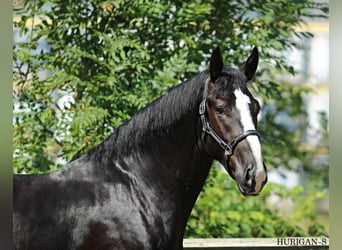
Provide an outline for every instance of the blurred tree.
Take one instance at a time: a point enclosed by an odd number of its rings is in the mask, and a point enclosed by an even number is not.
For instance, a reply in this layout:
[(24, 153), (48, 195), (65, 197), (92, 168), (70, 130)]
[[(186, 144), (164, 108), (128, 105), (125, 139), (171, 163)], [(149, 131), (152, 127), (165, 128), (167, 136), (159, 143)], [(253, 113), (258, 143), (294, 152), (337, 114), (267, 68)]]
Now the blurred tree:
[[(310, 0), (294, 1), (280, 0), (254, 1), (250, 0), (242, 1), (215, 0), (191, 1), (114, 0), (110, 1), (86, 0), (80, 2), (55, 0), (25, 0), (14, 3), (15, 26), (20, 38), (14, 45), (13, 63), (14, 67), (14, 115), (13, 128), (14, 172), (40, 173), (55, 169), (56, 159), (61, 158), (68, 162), (78, 157), (103, 140), (119, 125), (170, 87), (190, 77), (206, 67), (211, 50), (219, 45), (224, 54), (224, 61), (239, 67), (248, 55), (252, 46), (259, 46), (261, 62), (255, 82), (251, 83), (251, 87), (264, 103), (259, 130), (263, 140), (263, 151), (268, 167), (275, 168), (279, 166), (293, 167), (292, 161), (300, 161), (309, 172), (313, 153), (302, 147), (302, 136), (308, 124), (302, 96), (308, 89), (274, 80), (274, 75), (295, 74), (294, 68), (285, 61), (285, 52), (300, 46), (295, 38), (311, 37), (310, 33), (295, 30), (308, 18), (327, 18), (328, 5)], [(276, 116), (283, 112), (296, 122), (296, 130), (290, 129), (277, 121)]]

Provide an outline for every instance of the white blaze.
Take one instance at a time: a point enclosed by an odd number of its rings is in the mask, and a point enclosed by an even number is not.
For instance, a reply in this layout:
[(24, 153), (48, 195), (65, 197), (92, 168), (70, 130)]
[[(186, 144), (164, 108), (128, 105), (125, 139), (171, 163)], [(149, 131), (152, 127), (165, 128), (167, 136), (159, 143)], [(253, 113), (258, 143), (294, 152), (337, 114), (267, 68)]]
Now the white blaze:
[[(234, 91), (234, 92), (236, 99), (236, 107), (239, 112), (240, 112), (241, 122), (243, 129), (244, 133), (248, 130), (255, 130), (255, 128), (251, 114), (249, 109), (249, 105), (251, 101), (249, 97), (243, 93), (240, 89), (238, 89)], [(261, 151), (261, 147), (259, 139), (256, 135), (251, 135), (246, 137), (246, 139), (249, 144), (256, 161), (257, 166), (256, 175), (259, 173), (264, 171), (263, 160)]]

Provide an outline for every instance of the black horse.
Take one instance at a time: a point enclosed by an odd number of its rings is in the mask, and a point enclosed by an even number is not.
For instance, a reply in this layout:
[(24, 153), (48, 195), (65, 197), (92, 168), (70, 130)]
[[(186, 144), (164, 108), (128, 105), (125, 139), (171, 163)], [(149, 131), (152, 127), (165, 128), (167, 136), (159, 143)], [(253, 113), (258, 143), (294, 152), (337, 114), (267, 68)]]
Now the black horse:
[(192, 78), (175, 87), (134, 115), (132, 119), (120, 126), (106, 139), (83, 156), (57, 171), (40, 175), (14, 175), (14, 248), (27, 250), (70, 249), (182, 249), (182, 241), (187, 220), (207, 176), (213, 160), (219, 161), (236, 181), (239, 189), (243, 195), (256, 195), (261, 191), (268, 178), (262, 157), (259, 136), (256, 130), (257, 117), (260, 107), (247, 88), (247, 82), (254, 76), (258, 62), (258, 52), (255, 47), (250, 56), (240, 69), (224, 66), (219, 48), (215, 48), (211, 56), (209, 70), (205, 70)]

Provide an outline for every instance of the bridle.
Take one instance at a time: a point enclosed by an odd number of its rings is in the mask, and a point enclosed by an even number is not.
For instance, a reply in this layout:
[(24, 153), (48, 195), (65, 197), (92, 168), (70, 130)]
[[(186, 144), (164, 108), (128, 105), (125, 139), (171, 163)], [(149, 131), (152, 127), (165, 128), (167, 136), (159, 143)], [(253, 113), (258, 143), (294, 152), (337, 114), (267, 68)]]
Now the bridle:
[(199, 113), (202, 124), (202, 128), (201, 141), (204, 142), (206, 135), (207, 135), (211, 136), (224, 151), (224, 166), (230, 173), (230, 169), (227, 167), (227, 163), (234, 152), (234, 150), (238, 143), (245, 139), (247, 137), (251, 135), (256, 135), (260, 140), (260, 136), (259, 133), (255, 130), (248, 130), (237, 136), (229, 143), (226, 142), (211, 128), (206, 116), (207, 110), (207, 102), (208, 86), (208, 82), (210, 81), (206, 81), (205, 86), (203, 93), (203, 97), (202, 101), (199, 106)]

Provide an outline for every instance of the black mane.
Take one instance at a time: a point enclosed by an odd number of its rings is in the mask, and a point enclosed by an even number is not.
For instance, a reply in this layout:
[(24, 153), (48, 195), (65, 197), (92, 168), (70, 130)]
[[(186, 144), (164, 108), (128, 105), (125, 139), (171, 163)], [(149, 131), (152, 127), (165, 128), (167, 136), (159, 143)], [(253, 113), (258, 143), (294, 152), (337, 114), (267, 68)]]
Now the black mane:
[(133, 115), (132, 118), (116, 128), (112, 134), (100, 144), (88, 152), (87, 156), (92, 157), (109, 156), (113, 154), (126, 155), (136, 150), (146, 150), (157, 141), (170, 135), (176, 127), (182, 126), (185, 121), (185, 115), (190, 115), (195, 116), (198, 112), (199, 103), (201, 102), (204, 88), (204, 83), (208, 80), (209, 73), (207, 69), (192, 78), (182, 83), (171, 88), (158, 98)]

